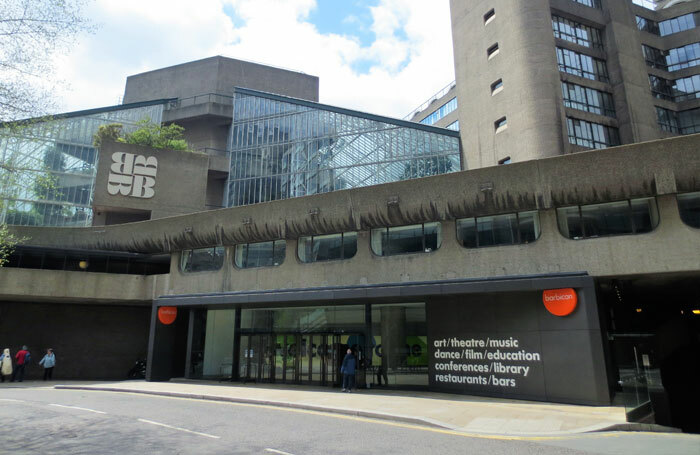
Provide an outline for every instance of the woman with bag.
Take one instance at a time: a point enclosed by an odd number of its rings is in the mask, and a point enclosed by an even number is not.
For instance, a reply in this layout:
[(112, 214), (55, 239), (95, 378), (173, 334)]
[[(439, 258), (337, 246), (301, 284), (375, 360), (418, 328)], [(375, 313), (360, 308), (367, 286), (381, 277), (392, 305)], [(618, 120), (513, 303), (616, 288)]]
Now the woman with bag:
[(3, 353), (0, 357), (0, 374), (1, 382), (5, 382), (6, 376), (11, 376), (13, 371), (12, 364), (12, 359), (10, 353), (10, 348), (5, 348)]

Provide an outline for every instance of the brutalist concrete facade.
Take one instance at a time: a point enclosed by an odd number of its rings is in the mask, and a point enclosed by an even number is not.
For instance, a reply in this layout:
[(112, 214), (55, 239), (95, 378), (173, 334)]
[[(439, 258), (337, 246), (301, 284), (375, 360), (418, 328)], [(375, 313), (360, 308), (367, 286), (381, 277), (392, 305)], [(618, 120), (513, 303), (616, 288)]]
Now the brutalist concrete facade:
[[(649, 74), (669, 80), (700, 74), (700, 67), (690, 67), (671, 72), (646, 65), (642, 48), (643, 43), (663, 51), (688, 44), (700, 42), (700, 27), (663, 36), (638, 30), (636, 16), (659, 22), (686, 14), (700, 11), (700, 1), (681, 2), (655, 11), (638, 6), (627, 0), (579, 2), (571, 0), (533, 0), (518, 2), (507, 0), (480, 0), (467, 2), (451, 0), (451, 9), (455, 67), (460, 125), (465, 161), (472, 168), (495, 165), (509, 156), (513, 162), (576, 152), (586, 148), (569, 141), (567, 118), (599, 124), (618, 132), (621, 145), (673, 136), (662, 129), (657, 121), (655, 105), (676, 112), (700, 107), (700, 99), (676, 102), (654, 97), (650, 88)], [(565, 106), (562, 91), (562, 81), (609, 93), (614, 101), (615, 115), (601, 115)], [(556, 48), (569, 50), (606, 62), (608, 75), (603, 81), (559, 71)], [(589, 46), (554, 36), (552, 25), (553, 15), (599, 30), (602, 36), (602, 47)], [(491, 86), (502, 80), (502, 90), (492, 94)], [(505, 117), (508, 128), (498, 128), (494, 123)]]

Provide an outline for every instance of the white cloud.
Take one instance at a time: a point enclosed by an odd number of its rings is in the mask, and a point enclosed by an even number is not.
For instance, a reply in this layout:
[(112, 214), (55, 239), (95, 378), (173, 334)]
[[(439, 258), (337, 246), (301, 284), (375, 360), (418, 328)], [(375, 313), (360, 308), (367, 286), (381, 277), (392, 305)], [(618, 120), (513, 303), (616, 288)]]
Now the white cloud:
[[(369, 28), (376, 36), (371, 45), (363, 47), (356, 37), (321, 33), (307, 18), (316, 5), (316, 0), (201, 0), (195, 3), (187, 0), (97, 0), (88, 10), (89, 16), (101, 26), (95, 35), (87, 35), (69, 55), (58, 60), (56, 78), (71, 82), (71, 90), (59, 93), (63, 110), (85, 109), (117, 103), (128, 75), (214, 55), (222, 55), (284, 67), (320, 76), (321, 102), (375, 113), (401, 117), (453, 79), (452, 49), (448, 0), (382, 0), (369, 10), (373, 21)], [(225, 5), (236, 12), (238, 28), (224, 12)]]

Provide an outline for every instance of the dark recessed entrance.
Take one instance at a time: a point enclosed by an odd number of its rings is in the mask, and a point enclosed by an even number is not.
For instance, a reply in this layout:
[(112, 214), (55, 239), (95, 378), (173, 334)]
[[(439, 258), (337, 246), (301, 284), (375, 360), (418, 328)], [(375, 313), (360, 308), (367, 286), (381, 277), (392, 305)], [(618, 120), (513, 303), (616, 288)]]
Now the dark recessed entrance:
[(700, 375), (700, 276), (696, 274), (669, 274), (626, 277), (598, 280), (598, 298), (608, 335), (611, 382), (616, 403), (625, 405), (629, 421), (643, 421), (681, 428), (685, 431), (700, 432), (700, 391), (697, 386)]

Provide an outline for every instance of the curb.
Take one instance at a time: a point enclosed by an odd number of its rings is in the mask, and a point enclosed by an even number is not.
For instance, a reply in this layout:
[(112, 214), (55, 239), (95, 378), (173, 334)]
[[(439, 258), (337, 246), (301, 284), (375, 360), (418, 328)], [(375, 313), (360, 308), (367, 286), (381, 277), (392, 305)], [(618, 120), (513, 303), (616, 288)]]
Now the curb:
[(372, 411), (307, 404), (302, 403), (254, 399), (201, 394), (182, 392), (174, 392), (133, 390), (114, 387), (95, 387), (85, 386), (55, 385), (53, 389), (74, 390), (101, 391), (131, 393), (181, 398), (188, 398), (211, 401), (227, 402), (298, 409), (361, 417), (400, 422), (447, 430), (459, 431), (456, 427), (431, 419)]
[(294, 402), (267, 400), (181, 392), (174, 392), (126, 389), (117, 387), (103, 387), (71, 385), (55, 385), (53, 389), (118, 392), (181, 398), (186, 398), (210, 401), (226, 402), (305, 410), (398, 422), (460, 432), (461, 433), (485, 436), (520, 437), (533, 436), (560, 436), (617, 431), (624, 432), (682, 433), (681, 429), (654, 424), (632, 422), (612, 424), (601, 424), (570, 431), (557, 431), (545, 433), (503, 433), (481, 432), (469, 432), (448, 424), (432, 419), (373, 411), (316, 405)]

